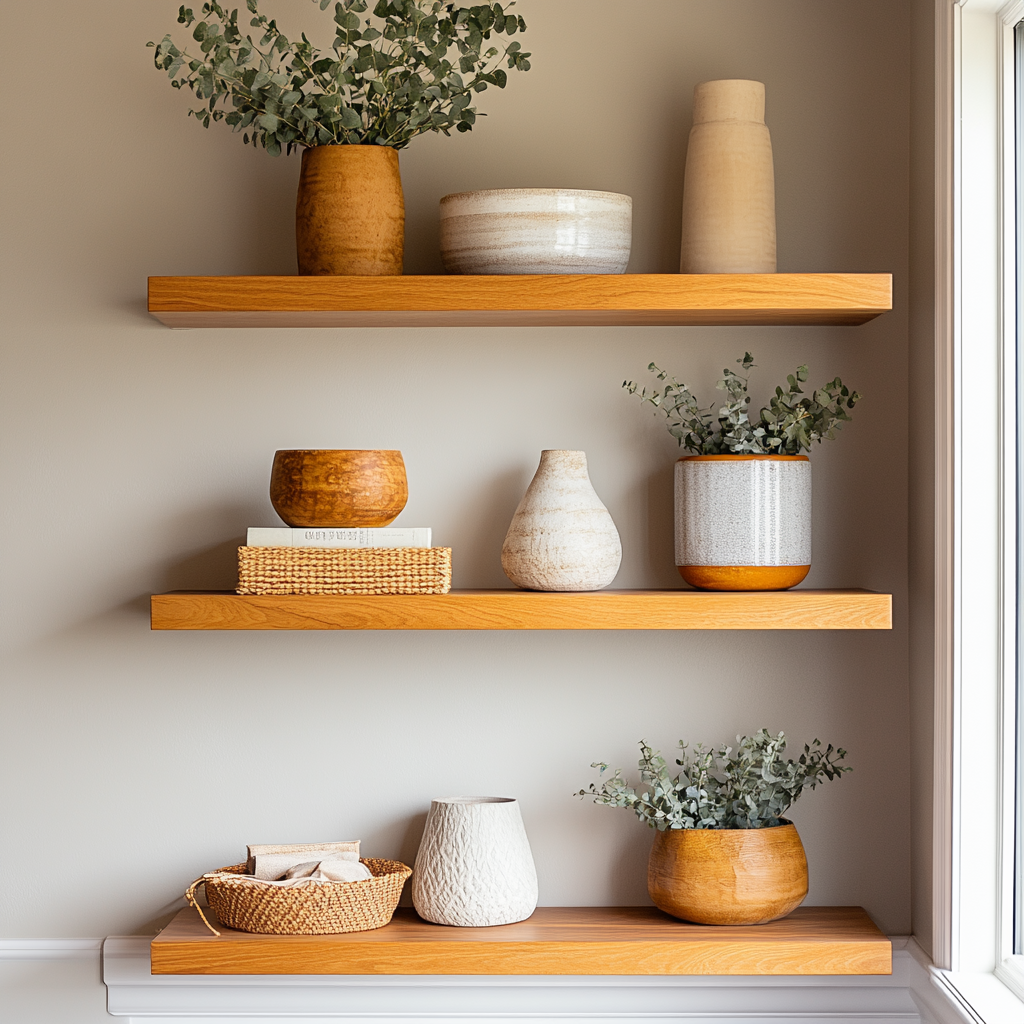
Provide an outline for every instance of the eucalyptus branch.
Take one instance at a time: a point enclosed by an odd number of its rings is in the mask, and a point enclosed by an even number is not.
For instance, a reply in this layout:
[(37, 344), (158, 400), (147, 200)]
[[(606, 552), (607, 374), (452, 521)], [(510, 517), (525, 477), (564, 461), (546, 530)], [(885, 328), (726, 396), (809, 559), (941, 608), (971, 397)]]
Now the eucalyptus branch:
[[(774, 737), (762, 728), (752, 737), (737, 737), (737, 750), (725, 745), (709, 750), (698, 744), (690, 755), (686, 743), (679, 742), (683, 755), (674, 762), (682, 769), (673, 779), (666, 759), (641, 740), (638, 766), (643, 789), (639, 792), (628, 785), (618, 768), (613, 775), (574, 794), (581, 797), (591, 796), (597, 804), (632, 809), (639, 819), (657, 830), (690, 829), (745, 829), (773, 827), (783, 823), (783, 816), (803, 792), (853, 769), (838, 763), (847, 757), (845, 749), (823, 748), (816, 738), (796, 760), (782, 757), (787, 745), (783, 732)], [(603, 776), (609, 765), (598, 761), (592, 765)]]
[[(190, 7), (179, 8), (178, 22), (190, 29), (202, 53), (198, 57), (178, 48), (169, 34), (155, 44), (154, 66), (167, 73), (174, 88), (188, 88), (206, 106), (190, 113), (207, 126), (222, 119), (247, 142), (276, 154), (295, 147), (334, 144), (374, 144), (402, 148), (422, 132), (470, 132), (479, 113), (470, 98), (491, 85), (504, 89), (508, 76), (499, 66), (504, 59), (509, 69), (530, 70), (529, 56), (516, 40), (485, 48), (486, 41), (526, 30), (524, 19), (509, 12), (516, 3), (488, 3), (466, 8), (444, 0), (378, 0), (367, 18), (368, 0), (338, 0), (334, 5), (335, 37), (327, 53), (312, 45), (304, 32), (295, 43), (258, 9), (258, 0), (245, 0), (251, 27), (263, 33), (258, 42), (238, 29), (238, 14), (213, 0), (203, 3), (198, 20)], [(324, 12), (333, 0), (313, 0)]]
[(787, 388), (777, 387), (768, 405), (760, 410), (758, 421), (751, 423), (748, 412), (751, 399), (748, 393), (749, 372), (755, 365), (749, 352), (736, 362), (742, 365), (743, 375), (727, 368), (716, 387), (726, 393), (727, 399), (723, 405), (702, 410), (689, 388), (652, 363), (648, 367), (665, 386), (648, 390), (634, 381), (623, 381), (624, 388), (666, 415), (670, 433), (680, 445), (697, 454), (773, 454), (796, 455), (803, 451), (810, 451), (812, 443), (835, 438), (843, 423), (851, 420), (850, 412), (862, 397), (857, 391), (851, 392), (838, 377), (806, 396), (800, 386), (808, 380), (808, 366), (802, 365), (787, 377)]

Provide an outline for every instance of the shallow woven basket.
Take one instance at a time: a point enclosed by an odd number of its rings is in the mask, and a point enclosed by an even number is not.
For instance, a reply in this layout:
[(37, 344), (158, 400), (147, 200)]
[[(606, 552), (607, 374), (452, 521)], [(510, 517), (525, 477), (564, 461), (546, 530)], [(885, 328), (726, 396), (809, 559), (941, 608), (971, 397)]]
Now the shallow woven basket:
[(451, 549), (442, 547), (426, 548), (383, 548), (337, 549), (245, 546), (239, 548), (239, 594), (266, 595), (319, 594), (368, 595), (399, 594), (447, 594), (451, 587)]
[(204, 884), (209, 905), (224, 926), (251, 933), (320, 935), (372, 930), (388, 925), (398, 904), (404, 884), (412, 872), (411, 868), (397, 861), (370, 858), (361, 860), (375, 877), (356, 882), (317, 882), (300, 886), (280, 887), (259, 883), (246, 874), (246, 864), (233, 865), (205, 875), (190, 886), (186, 898), (216, 935), (195, 900), (195, 889)]

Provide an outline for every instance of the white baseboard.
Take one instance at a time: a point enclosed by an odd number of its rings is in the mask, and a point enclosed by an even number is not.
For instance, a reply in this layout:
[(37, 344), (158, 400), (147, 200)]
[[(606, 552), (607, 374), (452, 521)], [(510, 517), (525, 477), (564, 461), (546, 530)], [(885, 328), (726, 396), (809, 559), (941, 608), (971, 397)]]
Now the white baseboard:
[(36, 939), (0, 939), (0, 961), (21, 960), (43, 960), (98, 959), (101, 954), (104, 940), (100, 938), (82, 938), (60, 939), (38, 938)]

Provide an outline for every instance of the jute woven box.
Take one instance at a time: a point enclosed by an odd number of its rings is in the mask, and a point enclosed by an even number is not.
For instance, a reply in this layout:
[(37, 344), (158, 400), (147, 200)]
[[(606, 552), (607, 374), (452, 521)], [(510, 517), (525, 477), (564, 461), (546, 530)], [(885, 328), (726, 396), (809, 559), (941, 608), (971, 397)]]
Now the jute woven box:
[(407, 594), (447, 594), (451, 587), (451, 548), (385, 548), (335, 549), (245, 546), (239, 548), (239, 594), (262, 595), (319, 594), (362, 595)]

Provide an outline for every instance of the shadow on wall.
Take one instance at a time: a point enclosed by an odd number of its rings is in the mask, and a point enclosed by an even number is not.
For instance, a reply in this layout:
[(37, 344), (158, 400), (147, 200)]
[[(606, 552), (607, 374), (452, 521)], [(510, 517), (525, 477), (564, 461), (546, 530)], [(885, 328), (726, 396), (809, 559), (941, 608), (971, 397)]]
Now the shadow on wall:
[(658, 585), (668, 588), (686, 588), (675, 569), (674, 532), (674, 461), (662, 464), (639, 486), (643, 490), (647, 508), (647, 565)]
[(251, 506), (234, 503), (225, 504), (197, 506), (175, 516), (163, 526), (163, 533), (170, 538), (182, 538), (219, 536), (223, 539), (170, 559), (164, 568), (161, 585), (164, 590), (233, 590), (237, 587), (238, 547), (246, 543), (245, 535), (241, 532), (254, 515)]
[[(398, 850), (397, 859), (411, 867), (414, 866), (416, 857), (425, 827), (427, 811), (413, 815), (407, 822)], [(403, 890), (399, 906), (412, 907), (411, 886), (407, 884)]]
[[(467, 499), (460, 502), (461, 515), (450, 522), (447, 531), (448, 538), (458, 538), (453, 555), (453, 588), (486, 587), (506, 588), (512, 586), (501, 567), (501, 549), (517, 506), (528, 486), (536, 466), (528, 467), (524, 464), (518, 468), (507, 470), (493, 477)], [(470, 579), (462, 570), (463, 566), (475, 566)]]
[(181, 590), (235, 590), (238, 578), (238, 547), (245, 544), (245, 536), (240, 536), (198, 551), (168, 566), (164, 572), (163, 589), (168, 591)]

